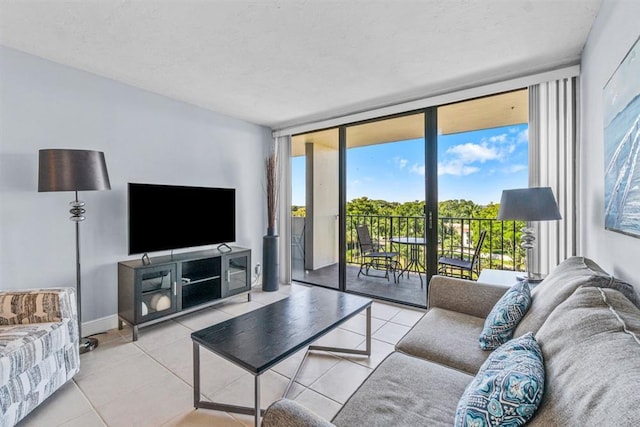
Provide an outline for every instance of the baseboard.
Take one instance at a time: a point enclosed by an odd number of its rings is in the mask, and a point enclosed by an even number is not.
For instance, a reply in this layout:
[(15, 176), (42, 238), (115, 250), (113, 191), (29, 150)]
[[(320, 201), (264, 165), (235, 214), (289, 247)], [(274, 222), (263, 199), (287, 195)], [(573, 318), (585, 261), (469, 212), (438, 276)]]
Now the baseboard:
[(82, 323), (82, 335), (86, 337), (89, 336), (100, 333), (105, 332), (111, 329), (117, 328), (118, 324), (118, 318), (117, 314), (116, 314)]

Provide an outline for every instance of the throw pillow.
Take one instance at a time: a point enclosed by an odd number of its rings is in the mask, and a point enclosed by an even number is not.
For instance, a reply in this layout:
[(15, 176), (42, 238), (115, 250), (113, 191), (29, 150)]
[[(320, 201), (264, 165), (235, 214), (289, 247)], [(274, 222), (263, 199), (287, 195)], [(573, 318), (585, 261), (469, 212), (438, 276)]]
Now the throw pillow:
[(533, 416), (541, 401), (544, 391), (545, 375), (543, 357), (539, 346), (532, 333), (530, 332), (504, 344), (494, 351), (483, 364), (472, 381), (466, 388), (458, 404), (455, 419), (455, 427), (470, 426), (508, 426), (513, 427), (523, 425)]
[(503, 344), (512, 338), (515, 329), (520, 321), (525, 315), (531, 304), (530, 288), (527, 282), (523, 281), (515, 284), (506, 292), (494, 306), (485, 320), (484, 326), (479, 338), (480, 347), (484, 350), (492, 350)]

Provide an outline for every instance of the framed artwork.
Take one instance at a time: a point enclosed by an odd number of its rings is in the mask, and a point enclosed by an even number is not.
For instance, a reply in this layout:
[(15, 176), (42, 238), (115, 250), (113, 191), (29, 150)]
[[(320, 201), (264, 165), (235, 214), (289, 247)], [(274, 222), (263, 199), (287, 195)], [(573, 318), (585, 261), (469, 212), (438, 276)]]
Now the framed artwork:
[(604, 135), (604, 158), (605, 162), (604, 179), (605, 228), (640, 238), (640, 39), (639, 37), (616, 69), (603, 89)]

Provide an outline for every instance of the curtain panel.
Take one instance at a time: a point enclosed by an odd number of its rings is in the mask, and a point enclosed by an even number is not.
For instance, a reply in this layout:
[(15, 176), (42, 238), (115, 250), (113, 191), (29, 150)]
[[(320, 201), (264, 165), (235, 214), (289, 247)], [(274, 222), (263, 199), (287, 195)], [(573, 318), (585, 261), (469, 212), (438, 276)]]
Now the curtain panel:
[(280, 237), (279, 242), (279, 278), (280, 283), (291, 284), (292, 280), (291, 267), (291, 206), (292, 202), (291, 189), (291, 137), (288, 135), (273, 138), (278, 157), (279, 179), (279, 188), (277, 224), (278, 233)]
[(532, 262), (533, 271), (547, 274), (563, 260), (576, 254), (577, 242), (577, 219), (576, 215), (577, 195), (577, 139), (578, 119), (577, 115), (578, 95), (577, 91), (578, 85), (577, 76), (538, 84), (529, 87), (529, 187), (547, 186), (551, 187), (558, 203), (562, 219), (558, 221), (541, 221), (530, 224), (536, 229), (538, 241), (533, 251)]

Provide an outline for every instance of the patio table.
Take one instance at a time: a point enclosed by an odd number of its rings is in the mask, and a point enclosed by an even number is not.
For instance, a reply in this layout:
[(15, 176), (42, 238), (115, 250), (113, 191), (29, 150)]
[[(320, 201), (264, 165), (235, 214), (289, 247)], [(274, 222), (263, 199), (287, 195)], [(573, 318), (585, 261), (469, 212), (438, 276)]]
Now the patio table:
[(399, 275), (398, 278), (403, 276), (405, 272), (408, 279), (410, 271), (418, 274), (421, 284), (421, 289), (423, 286), (423, 281), (421, 273), (427, 271), (422, 261), (422, 256), (423, 250), (426, 246), (426, 239), (421, 237), (391, 237), (391, 244), (405, 245), (409, 245), (409, 252), (408, 254), (409, 258), (406, 266), (404, 266)]

